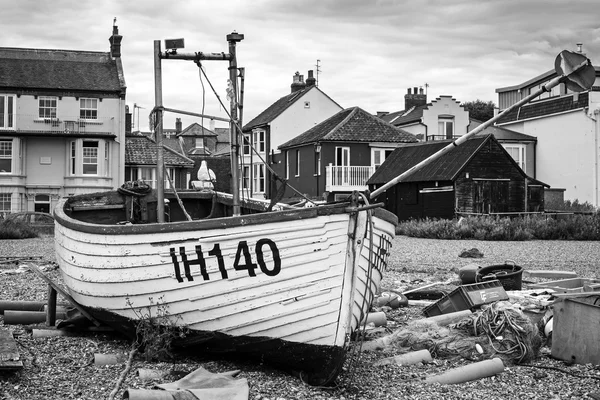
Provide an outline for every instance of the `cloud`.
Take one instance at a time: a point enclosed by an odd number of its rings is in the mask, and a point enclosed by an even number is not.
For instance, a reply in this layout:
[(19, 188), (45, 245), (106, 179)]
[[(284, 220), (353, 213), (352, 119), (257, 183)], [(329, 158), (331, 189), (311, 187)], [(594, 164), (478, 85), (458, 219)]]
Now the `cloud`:
[[(62, 0), (47, 2), (22, 0), (4, 5), (0, 20), (4, 29), (0, 46), (107, 51), (114, 17), (124, 38), (122, 45), (128, 104), (144, 105), (146, 114), (154, 105), (153, 41), (169, 38), (185, 38), (185, 52), (228, 52), (225, 35), (234, 31), (245, 34), (245, 39), (237, 46), (239, 65), (246, 69), (244, 120), (248, 121), (290, 90), (293, 74), (298, 71), (306, 76), (320, 59), (319, 87), (343, 107), (358, 106), (370, 112), (399, 110), (404, 108), (403, 97), (407, 88), (427, 85), (429, 99), (448, 94), (463, 102), (479, 99), (497, 102), (496, 88), (516, 85), (553, 68), (555, 56), (563, 49), (576, 50), (576, 43), (583, 43), (583, 50), (594, 61), (600, 54), (600, 24), (594, 11), (597, 6), (595, 0), (582, 0), (574, 3), (539, 0), (444, 1), (440, 0), (307, 0), (300, 2), (272, 0), (246, 1), (234, 0), (179, 2), (166, 3), (158, 0), (124, 2), (116, 0), (93, 2)], [(164, 104), (175, 108), (226, 116), (206, 80), (200, 81), (198, 67), (190, 61), (163, 61), (163, 88)], [(225, 101), (228, 74), (226, 62), (208, 61), (202, 64), (218, 95)], [(174, 116), (168, 116), (166, 125), (174, 125)], [(144, 125), (148, 115), (141, 114), (140, 123)], [(193, 121), (184, 115), (184, 126)]]

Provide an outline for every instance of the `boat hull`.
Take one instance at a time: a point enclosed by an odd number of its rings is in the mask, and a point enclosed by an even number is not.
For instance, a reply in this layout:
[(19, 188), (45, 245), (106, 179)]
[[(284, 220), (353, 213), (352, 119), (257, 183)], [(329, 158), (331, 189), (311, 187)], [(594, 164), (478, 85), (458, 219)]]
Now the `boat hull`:
[(98, 320), (132, 336), (136, 323), (151, 316), (158, 317), (171, 326), (183, 327), (190, 332), (186, 337), (188, 346), (208, 350), (256, 353), (276, 364), (279, 359), (305, 373), (305, 379), (314, 384), (325, 384), (335, 378), (343, 362), (343, 354), (350, 336), (364, 318), (379, 287), (394, 231), (394, 221), (372, 216), (371, 211), (349, 212), (342, 208), (288, 210), (237, 217), (228, 217), (166, 224), (120, 225), (100, 225), (80, 221), (65, 211), (66, 204), (61, 204), (55, 212), (56, 220), (55, 238), (57, 258), (64, 282), (74, 300)]

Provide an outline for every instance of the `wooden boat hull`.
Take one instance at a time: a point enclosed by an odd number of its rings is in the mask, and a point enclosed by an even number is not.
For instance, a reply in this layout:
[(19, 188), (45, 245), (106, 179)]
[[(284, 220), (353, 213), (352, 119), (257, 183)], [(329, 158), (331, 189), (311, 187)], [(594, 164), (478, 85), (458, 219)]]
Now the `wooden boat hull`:
[(352, 332), (357, 329), (379, 287), (395, 227), (394, 219), (371, 216), (372, 211), (349, 212), (343, 207), (321, 207), (163, 224), (153, 223), (137, 225), (102, 225), (79, 221), (72, 212), (70, 216), (65, 202), (55, 210), (56, 223), (55, 236), (57, 258), (64, 282), (74, 300), (96, 318), (122, 331), (132, 333), (137, 320), (159, 315), (172, 325), (189, 328), (188, 345), (213, 350), (254, 352), (276, 363), (279, 359), (303, 372), (306, 380), (323, 385), (335, 378), (343, 362), (343, 354)]

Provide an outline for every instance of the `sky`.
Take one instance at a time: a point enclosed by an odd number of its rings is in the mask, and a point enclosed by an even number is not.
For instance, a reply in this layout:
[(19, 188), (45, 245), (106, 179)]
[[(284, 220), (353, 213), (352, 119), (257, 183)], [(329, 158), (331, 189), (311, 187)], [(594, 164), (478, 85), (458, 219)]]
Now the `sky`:
[[(499, 102), (495, 89), (519, 84), (554, 68), (554, 60), (561, 50), (576, 50), (579, 42), (594, 65), (600, 65), (600, 24), (597, 0), (380, 0), (195, 0), (186, 1), (130, 0), (55, 0), (51, 1), (23, 0), (2, 2), (0, 47), (109, 51), (109, 41), (115, 17), (122, 40), (122, 60), (127, 88), (126, 98), (136, 126), (148, 131), (148, 114), (155, 104), (153, 41), (160, 40), (164, 50), (164, 39), (184, 38), (184, 53), (213, 53), (228, 52), (227, 34), (235, 32), (245, 35), (237, 47), (238, 66), (245, 69), (242, 124), (247, 123), (279, 98), (288, 94), (296, 70), (307, 79), (309, 70), (313, 70), (321, 90), (344, 108), (358, 106), (371, 113), (404, 110), (404, 97), (408, 88), (423, 87), (429, 101), (448, 94), (461, 103), (477, 100)], [(228, 117), (210, 87), (211, 83), (226, 108), (228, 65), (227, 61), (206, 61), (202, 64), (208, 80), (201, 76), (198, 66), (193, 61), (163, 60), (161, 64), (163, 103), (165, 107), (221, 117)], [(175, 114), (166, 114), (164, 128), (174, 128)], [(180, 115), (184, 128), (199, 119)], [(227, 125), (217, 121), (216, 127)]]

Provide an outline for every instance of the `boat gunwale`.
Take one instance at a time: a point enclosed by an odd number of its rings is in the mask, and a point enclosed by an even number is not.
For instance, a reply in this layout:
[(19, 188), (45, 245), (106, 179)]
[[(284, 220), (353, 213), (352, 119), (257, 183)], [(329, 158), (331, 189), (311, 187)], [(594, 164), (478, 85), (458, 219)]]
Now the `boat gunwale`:
[(253, 214), (187, 221), (123, 225), (116, 224), (106, 225), (95, 224), (81, 221), (66, 214), (64, 208), (69, 198), (61, 200), (53, 212), (56, 223), (64, 227), (84, 233), (118, 235), (181, 232), (238, 227), (268, 223), (289, 221), (313, 218), (329, 215), (346, 213), (347, 203), (306, 208), (290, 209)]

